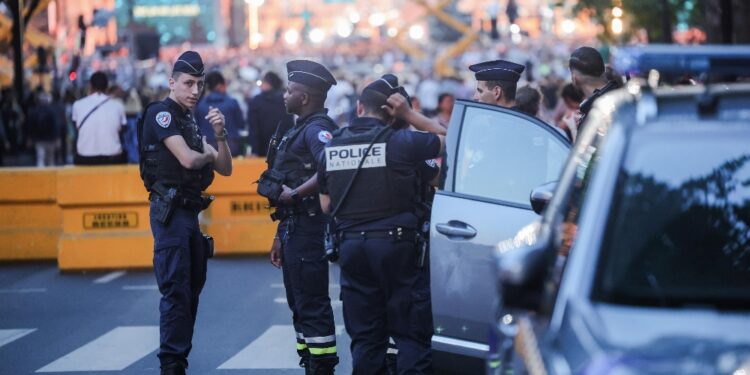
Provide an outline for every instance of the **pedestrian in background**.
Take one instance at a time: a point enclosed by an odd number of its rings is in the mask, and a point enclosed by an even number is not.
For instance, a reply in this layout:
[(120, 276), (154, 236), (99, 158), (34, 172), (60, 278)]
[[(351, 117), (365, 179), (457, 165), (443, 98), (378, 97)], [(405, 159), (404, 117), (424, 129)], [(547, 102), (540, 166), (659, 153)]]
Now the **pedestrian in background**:
[(437, 112), (434, 117), (438, 122), (442, 126), (447, 129), (448, 128), (455, 101), (455, 97), (449, 93), (441, 93), (438, 98), (438, 103)]
[(532, 86), (527, 85), (517, 90), (516, 95), (516, 109), (521, 112), (533, 117), (538, 118), (542, 97), (540, 91)]
[(287, 112), (284, 103), (283, 81), (275, 72), (266, 72), (262, 78), (260, 87), (261, 92), (250, 100), (248, 102), (247, 124), (249, 129), (250, 144), (253, 155), (264, 157), (268, 154), (269, 142), (272, 136), (278, 132), (279, 135), (283, 135), (293, 126), (294, 122), (293, 116)]
[(205, 78), (205, 82), (208, 93), (199, 102), (195, 110), (195, 116), (202, 131), (206, 136), (208, 143), (215, 147), (218, 147), (217, 142), (211, 130), (212, 126), (206, 118), (212, 107), (219, 109), (226, 119), (226, 128), (228, 135), (228, 141), (232, 155), (244, 155), (244, 143), (241, 139), (239, 132), (244, 123), (242, 112), (237, 101), (233, 98), (227, 95), (227, 84), (223, 75), (217, 71), (212, 71), (207, 74)]
[(45, 92), (41, 92), (37, 96), (35, 105), (30, 108), (27, 123), (29, 141), (32, 142), (36, 152), (36, 163), (37, 167), (46, 167), (55, 165), (55, 158), (56, 152), (60, 145), (60, 134), (62, 131), (64, 118), (59, 117), (57, 112), (53, 106), (51, 96)]
[(206, 116), (218, 145), (218, 150), (208, 144), (191, 113), (201, 95), (204, 83), (203, 61), (197, 52), (187, 51), (175, 62), (169, 83), (170, 93), (168, 98), (152, 103), (146, 107), (139, 126), (141, 176), (149, 193), (150, 205), (150, 224), (154, 239), (154, 272), (161, 296), (160, 305), (160, 347), (158, 355), (162, 375), (184, 375), (190, 353), (200, 294), (206, 281), (207, 260), (212, 254), (212, 242), (201, 234), (197, 215), (211, 203), (211, 199), (201, 195), (214, 180), (214, 170), (225, 177), (232, 174), (232, 161), (227, 139), (224, 116), (218, 108), (212, 108)]
[(72, 119), (75, 124), (77, 137), (74, 163), (78, 165), (94, 165), (117, 164), (126, 162), (120, 138), (120, 134), (126, 124), (126, 118), (124, 108), (121, 102), (114, 100), (106, 94), (109, 82), (107, 75), (103, 72), (97, 71), (91, 75), (89, 82), (90, 95), (76, 101), (72, 108)]

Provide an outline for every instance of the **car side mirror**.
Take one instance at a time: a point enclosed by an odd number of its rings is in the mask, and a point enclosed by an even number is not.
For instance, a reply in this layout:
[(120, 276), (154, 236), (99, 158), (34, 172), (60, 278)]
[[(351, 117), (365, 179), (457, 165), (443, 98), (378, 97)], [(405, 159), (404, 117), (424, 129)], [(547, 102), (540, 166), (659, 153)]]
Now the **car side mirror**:
[(535, 188), (531, 191), (530, 198), (531, 205), (534, 212), (541, 215), (544, 210), (551, 199), (553, 195), (555, 189), (557, 185), (557, 181), (556, 181), (546, 183)]
[(547, 226), (538, 221), (523, 227), (514, 238), (501, 242), (498, 246), (496, 254), (496, 265), (502, 309), (512, 308), (538, 311), (542, 305), (544, 293), (544, 285), (552, 263), (554, 259), (554, 254), (550, 232)]

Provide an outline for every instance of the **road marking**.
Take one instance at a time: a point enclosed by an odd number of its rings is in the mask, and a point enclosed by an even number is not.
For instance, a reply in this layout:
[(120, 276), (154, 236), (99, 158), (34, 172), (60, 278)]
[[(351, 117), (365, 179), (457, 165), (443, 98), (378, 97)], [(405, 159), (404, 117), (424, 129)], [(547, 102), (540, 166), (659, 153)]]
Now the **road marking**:
[[(269, 285), (272, 288), (284, 288), (284, 284), (280, 283), (274, 283)], [(340, 289), (340, 285), (338, 284), (330, 284), (329, 287), (329, 289)]]
[(109, 283), (110, 282), (126, 274), (126, 271), (114, 271), (116, 272), (112, 272), (94, 280), (94, 283), (99, 284)]
[(0, 289), (0, 293), (17, 293), (21, 294), (30, 293), (42, 293), (47, 291), (47, 289), (45, 288), (23, 288), (19, 289)]
[(156, 285), (127, 285), (122, 287), (123, 290), (139, 291), (142, 290), (158, 290), (158, 286)]
[[(218, 369), (299, 369), (299, 358), (295, 350), (296, 334), (292, 325), (274, 325), (269, 328), (259, 337), (227, 361), (218, 367)], [(343, 332), (343, 326), (340, 325), (336, 327), (336, 334), (339, 335)]]
[(135, 326), (133, 327), (118, 327), (68, 354), (41, 368), (35, 372), (62, 372), (85, 371), (120, 371), (159, 348), (159, 326)]
[[(280, 304), (288, 304), (287, 298), (283, 297), (279, 297), (274, 299), (274, 302)], [(338, 300), (331, 300), (331, 304), (332, 308), (337, 308), (342, 306), (342, 301)]]
[(0, 329), (0, 347), (10, 343), (23, 337), (37, 330), (35, 329)]

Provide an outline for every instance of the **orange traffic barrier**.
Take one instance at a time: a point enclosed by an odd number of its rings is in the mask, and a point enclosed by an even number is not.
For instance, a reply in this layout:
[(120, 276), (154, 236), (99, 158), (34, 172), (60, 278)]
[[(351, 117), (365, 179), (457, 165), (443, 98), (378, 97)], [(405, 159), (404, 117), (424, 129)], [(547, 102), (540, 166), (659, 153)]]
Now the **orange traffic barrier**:
[(56, 205), (57, 189), (56, 168), (5, 168), (0, 171), (0, 261), (41, 260), (48, 260), (55, 259), (57, 255), (57, 243), (61, 230), (61, 209)]
[(103, 269), (140, 268), (152, 267), (153, 242), (149, 221), (147, 193), (139, 176), (138, 166), (117, 166), (87, 167), (68, 167), (59, 169), (57, 185), (57, 201), (62, 210), (62, 234), (59, 240), (58, 264), (61, 271)]
[(271, 247), (277, 224), (271, 221), (267, 200), (261, 196), (257, 195), (255, 182), (266, 167), (264, 160), (260, 158), (233, 159), (233, 174), (229, 177), (223, 177), (217, 174), (214, 182), (207, 192), (215, 196), (215, 200), (211, 205), (201, 216), (201, 224), (205, 232), (214, 238), (216, 255), (257, 254), (268, 253)]

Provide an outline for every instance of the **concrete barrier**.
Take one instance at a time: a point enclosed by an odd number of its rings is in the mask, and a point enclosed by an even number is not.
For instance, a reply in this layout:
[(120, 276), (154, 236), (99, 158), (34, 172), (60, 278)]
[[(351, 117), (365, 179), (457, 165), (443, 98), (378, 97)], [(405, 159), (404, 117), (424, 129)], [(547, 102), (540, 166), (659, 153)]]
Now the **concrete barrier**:
[(261, 196), (257, 195), (255, 182), (266, 167), (264, 160), (259, 158), (249, 158), (247, 159), (234, 159), (233, 164), (233, 174), (229, 177), (223, 177), (218, 175), (207, 193), (214, 195), (216, 199), (208, 209), (201, 214), (201, 222), (204, 232), (214, 237), (216, 255), (259, 254), (268, 253), (271, 247), (277, 224), (271, 221), (267, 200)]
[(58, 244), (58, 263), (60, 271), (134, 268), (152, 268), (153, 239), (150, 230), (148, 211), (148, 196), (140, 178), (137, 166), (105, 166), (101, 167), (65, 167), (58, 170), (57, 201), (62, 210), (62, 227), (63, 231)]
[(47, 260), (54, 260), (57, 255), (57, 242), (61, 232), (61, 210), (56, 203), (57, 193), (57, 170), (53, 168), (4, 168), (0, 173), (0, 261)]
[[(24, 260), (57, 259), (61, 271), (136, 268), (152, 268), (153, 241), (150, 229), (147, 194), (140, 179), (137, 165), (92, 167), (69, 167), (38, 169), (23, 168), (0, 170), (0, 260)], [(208, 193), (217, 197), (212, 205), (199, 216), (202, 230), (215, 238), (216, 255), (264, 254), (269, 251), (277, 225), (271, 221), (266, 199), (257, 195), (255, 182), (265, 168), (264, 160), (257, 158), (233, 160), (233, 176), (227, 177), (217, 176)]]

